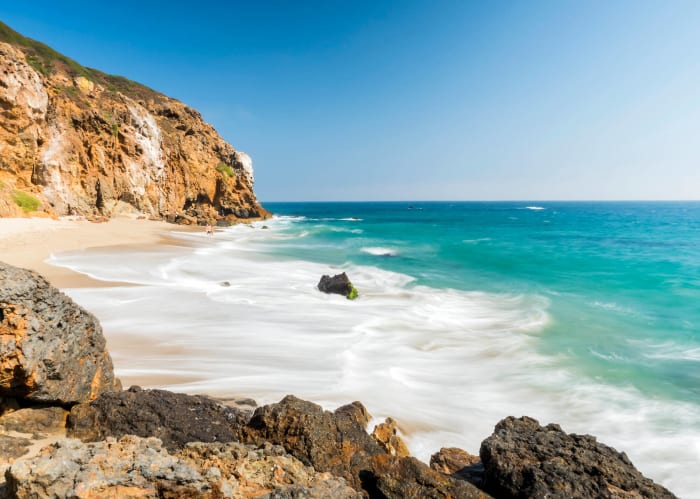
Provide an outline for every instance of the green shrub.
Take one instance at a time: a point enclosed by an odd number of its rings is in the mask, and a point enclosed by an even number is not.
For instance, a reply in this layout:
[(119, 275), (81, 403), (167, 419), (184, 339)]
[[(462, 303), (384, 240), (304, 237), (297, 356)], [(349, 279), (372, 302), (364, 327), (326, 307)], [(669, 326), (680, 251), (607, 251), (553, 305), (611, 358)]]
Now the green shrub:
[(227, 165), (224, 163), (219, 163), (216, 168), (216, 171), (230, 178), (234, 178), (235, 177), (235, 173), (231, 166)]
[(22, 191), (16, 190), (13, 195), (13, 199), (16, 204), (26, 213), (36, 211), (40, 204), (39, 200), (29, 194)]
[(357, 289), (351, 283), (351, 289), (347, 296), (347, 299), (352, 300), (356, 299), (359, 295), (359, 293)]

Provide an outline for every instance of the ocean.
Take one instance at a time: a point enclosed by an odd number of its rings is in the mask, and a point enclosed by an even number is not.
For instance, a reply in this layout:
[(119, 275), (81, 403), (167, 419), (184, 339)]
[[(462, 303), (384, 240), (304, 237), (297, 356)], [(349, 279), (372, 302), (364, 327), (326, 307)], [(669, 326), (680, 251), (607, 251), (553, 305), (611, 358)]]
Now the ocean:
[[(528, 415), (545, 424), (556, 421), (567, 432), (594, 434), (602, 442), (626, 453), (641, 471), (682, 497), (700, 497), (700, 252), (700, 203), (688, 202), (380, 202), (374, 203), (266, 203), (274, 219), (219, 230), (214, 236), (174, 229), (167, 244), (155, 247), (107, 248), (53, 255), (50, 262), (107, 281), (116, 281), (132, 285), (64, 290), (101, 320), (118, 375), (125, 380), (159, 380), (151, 384), (178, 391), (226, 396), (251, 396), (261, 403), (272, 403), (291, 393), (331, 409), (357, 399), (363, 402), (377, 422), (388, 415), (397, 419), (413, 454), (425, 461), (442, 446), (458, 446), (474, 454), (502, 417)], [(320, 293), (315, 287), (322, 275), (346, 272), (361, 294), (355, 301)]]

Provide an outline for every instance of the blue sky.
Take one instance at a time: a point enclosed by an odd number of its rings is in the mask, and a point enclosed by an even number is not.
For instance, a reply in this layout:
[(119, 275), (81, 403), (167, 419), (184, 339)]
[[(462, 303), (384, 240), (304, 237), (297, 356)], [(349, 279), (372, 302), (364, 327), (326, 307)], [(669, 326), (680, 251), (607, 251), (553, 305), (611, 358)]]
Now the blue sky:
[(87, 66), (134, 79), (197, 108), (225, 139), (254, 158), (257, 196), (264, 201), (305, 200), (700, 199), (700, 1), (440, 1), (353, 2), (347, 1), (193, 1), (33, 2), (1, 2), (0, 18), (22, 34), (42, 41)]

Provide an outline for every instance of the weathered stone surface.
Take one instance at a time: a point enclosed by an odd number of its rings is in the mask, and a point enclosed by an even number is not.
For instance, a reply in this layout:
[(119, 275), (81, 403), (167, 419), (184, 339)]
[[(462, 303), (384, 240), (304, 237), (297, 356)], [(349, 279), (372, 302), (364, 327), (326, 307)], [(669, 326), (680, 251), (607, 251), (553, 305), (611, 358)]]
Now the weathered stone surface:
[(191, 444), (175, 454), (169, 454), (158, 439), (126, 436), (118, 441), (110, 437), (106, 441), (85, 444), (77, 440), (64, 439), (44, 449), (39, 456), (12, 464), (7, 473), (7, 487), (10, 497), (143, 498), (238, 498), (261, 497), (288, 498), (327, 498), (358, 499), (362, 496), (345, 484), (343, 480), (326, 473), (318, 473), (286, 453), (282, 447), (269, 445), (258, 448), (237, 443)]
[(386, 418), (384, 422), (376, 425), (371, 435), (389, 455), (400, 457), (405, 457), (411, 455), (405, 443), (398, 434), (398, 426), (396, 421), (392, 418)]
[(221, 478), (219, 487), (225, 496), (244, 497), (295, 498), (346, 498), (360, 499), (362, 495), (347, 485), (343, 479), (334, 476), (327, 472), (319, 473), (287, 453), (283, 447), (267, 443), (259, 447), (237, 443), (212, 443), (208, 444), (191, 443), (175, 455), (180, 459), (193, 466), (203, 475), (210, 477), (220, 474)]
[(0, 396), (22, 398), (40, 402), (69, 404), (91, 400), (103, 393), (119, 389), (119, 383), (114, 377), (112, 363), (101, 328), (95, 317), (52, 286), (42, 277), (34, 272), (14, 267), (0, 262)]
[[(23, 437), (18, 437), (0, 434), (0, 464), (11, 462), (16, 458), (25, 454), (32, 442), (28, 439)], [(0, 481), (2, 481), (1, 476)]]
[(518, 418), (508, 417), (498, 423), (493, 434), (481, 443), (480, 455), (485, 469), (483, 489), (499, 498), (559, 498), (584, 497), (607, 498), (675, 498), (672, 493), (642, 475), (633, 465), (625, 454), (598, 442), (590, 435), (565, 434), (556, 423), (542, 427), (536, 420), (526, 417)]
[(3, 415), (0, 419), (0, 431), (5, 432), (15, 432), (19, 433), (30, 434), (35, 438), (42, 438), (47, 434), (65, 431), (65, 423), (68, 411), (60, 407), (55, 406), (53, 407), (47, 407), (25, 408)]
[[(345, 272), (333, 276), (323, 275), (321, 278), (317, 286), (320, 291), (331, 294), (338, 294), (350, 298), (356, 297), (357, 292)], [(353, 297), (353, 290), (355, 295)]]
[(126, 391), (104, 394), (91, 402), (74, 406), (68, 418), (68, 436), (89, 441), (97, 440), (109, 436), (118, 438), (124, 435), (131, 434), (143, 437), (156, 437), (162, 440), (164, 446), (171, 450), (183, 447), (187, 442), (228, 442), (236, 439), (237, 434), (250, 417), (250, 412), (224, 405), (208, 397), (175, 393), (162, 390), (142, 390), (136, 386)]
[(469, 483), (455, 479), (431, 469), (423, 463), (412, 457), (399, 458), (394, 456), (380, 455), (374, 457), (372, 461), (373, 472), (365, 477), (365, 486), (372, 497), (384, 497), (388, 499), (416, 498), (445, 499), (486, 499), (490, 496)]
[[(22, 216), (22, 210), (12, 198), (17, 189), (38, 199), (37, 210), (56, 215), (117, 215), (121, 213), (140, 213), (152, 218), (188, 220), (204, 223), (223, 218), (235, 220), (270, 216), (254, 197), (252, 161), (248, 155), (233, 148), (194, 110), (184, 104), (137, 83), (78, 66), (73, 60), (70, 67), (48, 56), (47, 46), (40, 51), (19, 42), (21, 37), (4, 24), (0, 28), (0, 141), (3, 145), (0, 160), (0, 216)], [(75, 67), (80, 67), (81, 76), (74, 77)]]
[(475, 456), (459, 448), (441, 448), (440, 451), (432, 455), (430, 461), (430, 467), (437, 471), (451, 476), (455, 478), (468, 481), (476, 486), (480, 486), (482, 482), (484, 469), (479, 456)]
[(365, 430), (367, 419), (367, 410), (358, 402), (341, 407), (333, 413), (324, 410), (318, 405), (302, 400), (290, 395), (278, 403), (261, 407), (256, 410), (246, 429), (248, 439), (254, 442), (261, 443), (267, 441), (283, 446), (290, 454), (319, 471), (327, 471), (344, 478), (358, 491), (361, 487), (360, 473), (371, 469), (371, 458), (376, 455), (385, 453), (379, 445)]

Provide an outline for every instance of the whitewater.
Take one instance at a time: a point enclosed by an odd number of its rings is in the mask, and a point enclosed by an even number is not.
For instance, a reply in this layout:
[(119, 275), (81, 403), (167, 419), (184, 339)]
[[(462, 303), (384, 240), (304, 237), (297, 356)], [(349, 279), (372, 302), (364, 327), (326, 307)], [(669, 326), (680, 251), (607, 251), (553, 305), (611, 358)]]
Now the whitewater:
[[(102, 323), (118, 376), (128, 383), (146, 379), (148, 386), (220, 396), (251, 396), (263, 405), (293, 394), (331, 408), (359, 399), (378, 422), (389, 415), (397, 420), (412, 453), (424, 461), (443, 446), (459, 446), (474, 454), (502, 417), (528, 415), (544, 423), (557, 422), (569, 433), (587, 433), (627, 454), (638, 469), (682, 497), (698, 497), (695, 473), (700, 467), (700, 406), (696, 397), (700, 363), (697, 316), (689, 301), (697, 296), (697, 248), (684, 246), (680, 252), (664, 231), (679, 231), (683, 210), (659, 216), (660, 207), (506, 204), (424, 204), (412, 211), (400, 204), (289, 204), (271, 205), (275, 219), (220, 229), (212, 239), (203, 233), (171, 231), (168, 244), (146, 247), (102, 249), (53, 255), (50, 262), (122, 286), (65, 290), (73, 299), (96, 315)], [(680, 289), (675, 300), (654, 281), (645, 285), (653, 291), (641, 293), (650, 273), (639, 276), (633, 259), (649, 263), (650, 254), (628, 254), (635, 241), (623, 226), (638, 236), (658, 229), (654, 240), (696, 270), (684, 286), (661, 257), (652, 263), (663, 267), (663, 282)], [(361, 295), (356, 301), (321, 293), (315, 288), (322, 274), (348, 273)], [(621, 254), (629, 267), (608, 275)], [(657, 210), (640, 218), (639, 209)], [(637, 221), (628, 227), (625, 215)], [(583, 273), (583, 259), (591, 265)]]

